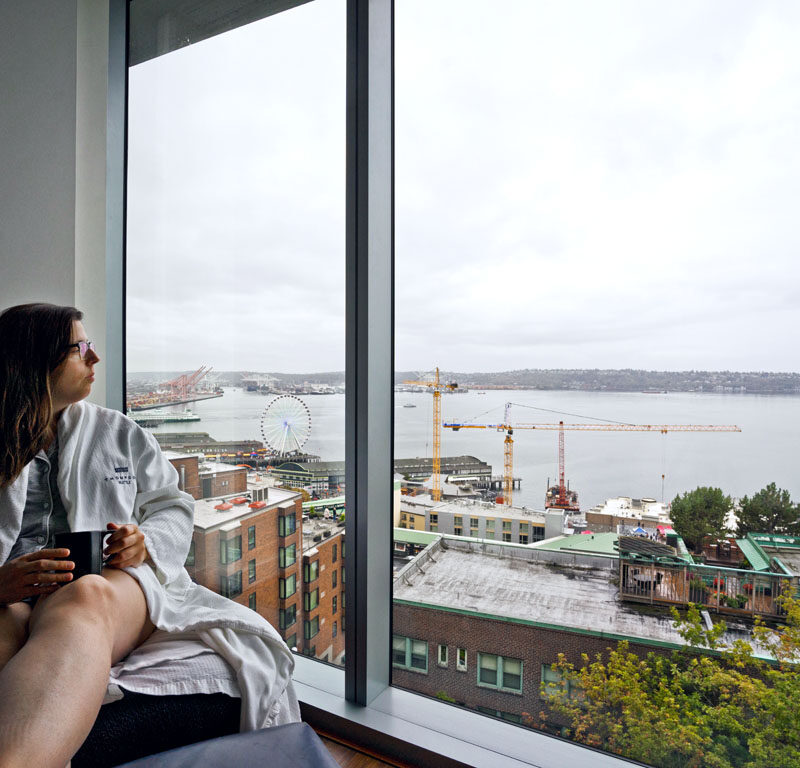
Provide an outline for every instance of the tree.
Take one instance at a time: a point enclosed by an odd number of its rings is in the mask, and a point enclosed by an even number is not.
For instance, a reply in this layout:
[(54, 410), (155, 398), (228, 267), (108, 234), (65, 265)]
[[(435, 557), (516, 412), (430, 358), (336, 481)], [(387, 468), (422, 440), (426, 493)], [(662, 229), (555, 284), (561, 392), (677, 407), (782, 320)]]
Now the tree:
[(800, 534), (800, 509), (792, 502), (789, 492), (783, 489), (778, 489), (775, 483), (771, 483), (751, 497), (744, 496), (740, 503), (741, 510), (738, 514), (738, 527), (737, 532), (740, 537), (744, 537), (748, 532), (761, 533), (772, 533), (796, 535)]
[(719, 488), (699, 487), (693, 491), (686, 492), (681, 496), (676, 496), (671, 505), (671, 517), (675, 531), (683, 538), (687, 545), (696, 553), (702, 552), (703, 539), (707, 537), (724, 538), (728, 533), (725, 523), (726, 517), (732, 509), (732, 502), (730, 496), (725, 496)]
[(567, 721), (569, 738), (662, 768), (798, 768), (800, 764), (800, 723), (794, 714), (800, 695), (800, 605), (791, 596), (782, 599), (787, 624), (774, 629), (757, 620), (753, 634), (761, 649), (769, 650), (775, 662), (769, 663), (754, 655), (751, 644), (740, 639), (728, 647), (722, 645), (724, 622), (706, 630), (698, 609), (691, 605), (684, 619), (673, 609), (674, 624), (689, 645), (668, 655), (651, 651), (644, 659), (631, 652), (626, 640), (592, 660), (584, 653), (581, 666), (572, 665), (562, 653), (552, 669), (560, 674), (560, 683), (542, 684), (542, 692), (552, 710)]

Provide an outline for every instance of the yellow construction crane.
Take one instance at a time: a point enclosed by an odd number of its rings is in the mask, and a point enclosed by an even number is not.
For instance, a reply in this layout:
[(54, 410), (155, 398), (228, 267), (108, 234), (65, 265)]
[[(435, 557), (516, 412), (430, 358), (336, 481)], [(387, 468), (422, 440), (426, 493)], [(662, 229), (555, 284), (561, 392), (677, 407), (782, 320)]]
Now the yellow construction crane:
[(670, 432), (742, 432), (737, 425), (655, 424), (651, 425), (641, 424), (603, 424), (581, 423), (524, 423), (510, 424), (509, 413), (510, 403), (506, 403), (504, 424), (444, 423), (444, 427), (457, 431), (461, 429), (492, 429), (505, 432), (504, 453), (503, 501), (507, 506), (512, 504), (513, 467), (513, 440), (511, 436), (516, 429), (559, 430), (559, 500), (563, 501), (566, 496), (566, 490), (564, 480), (564, 445), (563, 434), (565, 430), (578, 431), (619, 431), (656, 432), (662, 434)]
[(452, 391), (458, 388), (458, 384), (454, 382), (440, 382), (439, 369), (436, 366), (434, 379), (430, 381), (424, 380), (415, 381), (409, 380), (402, 382), (405, 384), (426, 387), (432, 391), (433, 397), (433, 440), (432, 473), (432, 487), (431, 496), (434, 501), (439, 501), (441, 497), (441, 481), (440, 477), (441, 463), (441, 392), (446, 391)]

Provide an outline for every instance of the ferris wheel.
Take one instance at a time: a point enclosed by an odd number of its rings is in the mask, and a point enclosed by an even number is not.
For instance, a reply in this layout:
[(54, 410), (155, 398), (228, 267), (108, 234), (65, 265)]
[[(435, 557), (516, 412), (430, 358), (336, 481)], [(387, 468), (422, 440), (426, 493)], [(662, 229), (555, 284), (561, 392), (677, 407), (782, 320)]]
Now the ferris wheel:
[(280, 395), (273, 398), (266, 406), (261, 417), (261, 435), (266, 446), (275, 454), (284, 456), (300, 451), (306, 442), (311, 432), (311, 414), (303, 400), (293, 395)]

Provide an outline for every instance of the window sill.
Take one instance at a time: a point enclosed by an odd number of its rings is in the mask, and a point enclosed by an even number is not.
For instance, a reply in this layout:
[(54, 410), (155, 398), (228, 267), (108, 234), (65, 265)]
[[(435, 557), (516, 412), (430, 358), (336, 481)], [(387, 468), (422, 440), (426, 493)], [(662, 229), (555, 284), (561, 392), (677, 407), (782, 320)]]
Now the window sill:
[(343, 669), (295, 655), (296, 664), (294, 678), (295, 689), (307, 719), (317, 725), (310, 713), (320, 716), (319, 726), (333, 734), (339, 733), (348, 740), (386, 755), (408, 759), (414, 748), (433, 754), (436, 759), (426, 761), (423, 756), (415, 756), (415, 765), (447, 765), (441, 759), (480, 768), (535, 766), (539, 768), (582, 768), (588, 764), (595, 768), (621, 768), (632, 764), (628, 761), (442, 702), (393, 687), (386, 688), (369, 706), (363, 707), (344, 700), (344, 674)]

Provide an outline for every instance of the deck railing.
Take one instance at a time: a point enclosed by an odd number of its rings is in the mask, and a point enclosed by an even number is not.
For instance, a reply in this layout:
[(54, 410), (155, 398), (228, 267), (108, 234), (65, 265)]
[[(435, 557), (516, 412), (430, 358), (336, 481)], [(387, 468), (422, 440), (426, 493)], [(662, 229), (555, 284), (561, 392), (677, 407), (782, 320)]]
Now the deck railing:
[(715, 612), (739, 615), (758, 615), (780, 617), (785, 614), (779, 598), (785, 589), (795, 596), (798, 590), (798, 579), (784, 574), (693, 564), (676, 564), (622, 556), (619, 562), (620, 599), (637, 602), (683, 606), (693, 603)]

